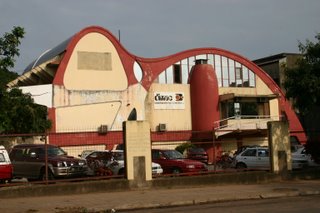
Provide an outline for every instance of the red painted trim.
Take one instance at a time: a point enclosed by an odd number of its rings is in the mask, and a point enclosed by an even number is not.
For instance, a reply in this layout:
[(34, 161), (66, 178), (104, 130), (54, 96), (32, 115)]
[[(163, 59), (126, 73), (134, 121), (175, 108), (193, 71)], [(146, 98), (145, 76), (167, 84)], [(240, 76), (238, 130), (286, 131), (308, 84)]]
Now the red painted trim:
[(137, 81), (134, 75), (133, 68), (134, 61), (134, 56), (129, 53), (119, 42), (110, 32), (105, 29), (98, 26), (92, 26), (86, 28), (75, 34), (67, 46), (65, 54), (57, 70), (57, 72), (53, 81), (54, 86), (55, 85), (64, 85), (63, 81), (66, 68), (68, 64), (75, 47), (81, 38), (90, 33), (94, 32), (99, 33), (103, 35), (112, 42), (112, 43), (118, 52), (120, 58), (124, 67), (128, 80), (128, 85), (131, 85), (137, 83)]
[(51, 133), (48, 135), (49, 139), (49, 143), (52, 144), (59, 146), (76, 146), (97, 145), (106, 145), (106, 149), (112, 149), (113, 145), (123, 143), (123, 132), (121, 131), (113, 131), (103, 135), (99, 134), (96, 132), (91, 132), (69, 133)]
[(50, 132), (56, 132), (56, 109), (54, 108), (48, 108), (48, 118), (52, 123), (51, 127)]
[[(128, 80), (128, 86), (137, 83), (137, 81), (134, 76), (133, 67), (135, 60), (139, 63), (143, 71), (143, 78), (141, 83), (147, 91), (148, 91), (153, 82), (158, 76), (163, 71), (168, 67), (178, 61), (193, 56), (203, 54), (218, 54), (234, 60), (246, 66), (262, 79), (265, 84), (269, 87), (274, 94), (280, 94), (280, 111), (282, 110), (286, 112), (289, 122), (290, 130), (304, 132), (303, 128), (296, 115), (290, 107), (290, 104), (286, 101), (283, 93), (270, 76), (269, 76), (260, 68), (248, 59), (237, 54), (229, 51), (217, 48), (201, 48), (188, 50), (164, 57), (156, 58), (144, 58), (135, 56), (129, 53), (110, 32), (103, 28), (96, 26), (92, 26), (86, 28), (74, 35), (67, 47), (65, 54), (59, 66), (53, 82), (56, 85), (63, 85), (64, 72), (69, 61), (72, 53), (76, 45), (82, 37), (89, 33), (95, 32), (100, 33), (110, 40), (113, 44), (118, 52), (120, 58), (124, 67)], [(303, 133), (298, 136), (300, 141), (306, 141), (306, 135)]]
[(269, 88), (273, 94), (279, 95), (279, 105), (280, 111), (285, 111), (288, 117), (290, 131), (301, 132), (300, 134), (295, 134), (298, 138), (300, 142), (305, 143), (307, 140), (307, 138), (303, 128), (297, 116), (286, 99), (284, 94), (278, 86), (269, 75), (265, 73), (262, 69), (248, 59), (235, 53), (225, 50), (217, 48), (200, 48), (198, 49), (194, 49), (188, 50), (168, 56), (160, 58), (149, 59), (141, 58), (137, 58), (144, 72), (144, 77), (142, 81), (142, 85), (148, 90), (153, 82), (158, 76), (158, 75), (168, 67), (176, 62), (189, 57), (197, 55), (206, 54), (217, 54), (234, 60), (242, 64), (255, 73)]
[(176, 131), (158, 132), (151, 132), (151, 141), (153, 142), (157, 142), (174, 141), (190, 141), (192, 136), (192, 132), (191, 130), (189, 131)]

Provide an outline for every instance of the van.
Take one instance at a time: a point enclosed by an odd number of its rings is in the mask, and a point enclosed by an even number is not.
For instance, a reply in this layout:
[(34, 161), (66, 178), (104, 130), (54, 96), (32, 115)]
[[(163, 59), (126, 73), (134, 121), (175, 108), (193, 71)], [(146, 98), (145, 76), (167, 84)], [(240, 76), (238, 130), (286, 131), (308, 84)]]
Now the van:
[(12, 172), (13, 170), (11, 162), (7, 151), (4, 146), (0, 145), (0, 184), (8, 182), (6, 181), (11, 181), (12, 177)]

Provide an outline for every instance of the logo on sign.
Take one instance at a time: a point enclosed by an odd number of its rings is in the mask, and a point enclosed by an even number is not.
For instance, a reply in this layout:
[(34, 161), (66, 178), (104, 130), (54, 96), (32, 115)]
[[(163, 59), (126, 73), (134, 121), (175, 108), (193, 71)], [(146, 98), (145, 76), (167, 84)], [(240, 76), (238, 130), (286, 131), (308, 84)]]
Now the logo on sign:
[(184, 93), (180, 92), (179, 93), (169, 92), (159, 92), (154, 94), (154, 103), (155, 109), (183, 109), (185, 108), (184, 101)]

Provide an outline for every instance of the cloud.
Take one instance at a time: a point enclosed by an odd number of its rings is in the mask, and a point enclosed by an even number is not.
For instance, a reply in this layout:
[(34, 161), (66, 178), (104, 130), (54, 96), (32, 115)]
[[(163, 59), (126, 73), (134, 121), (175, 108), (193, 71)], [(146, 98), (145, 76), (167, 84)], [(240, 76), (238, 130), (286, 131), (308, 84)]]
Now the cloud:
[(45, 0), (30, 0), (26, 1), (12, 0), (0, 0), (0, 33), (9, 32), (14, 25), (24, 27), (27, 33), (20, 48), (21, 56), (17, 59), (16, 68), (19, 73), (33, 60), (46, 50), (53, 47), (79, 31), (83, 28), (92, 25), (98, 25), (107, 29), (117, 36), (119, 29), (121, 33), (121, 43), (133, 54), (144, 57), (158, 57), (168, 55), (191, 48), (202, 47), (217, 47), (236, 52), (248, 58), (253, 59), (283, 52), (297, 52), (298, 40), (312, 39), (320, 27), (320, 0), (310, 0), (306, 2), (298, 0), (271, 0), (267, 1), (251, 0), (186, 0), (182, 1), (174, 0), (92, 0), (57, 0), (53, 1)]

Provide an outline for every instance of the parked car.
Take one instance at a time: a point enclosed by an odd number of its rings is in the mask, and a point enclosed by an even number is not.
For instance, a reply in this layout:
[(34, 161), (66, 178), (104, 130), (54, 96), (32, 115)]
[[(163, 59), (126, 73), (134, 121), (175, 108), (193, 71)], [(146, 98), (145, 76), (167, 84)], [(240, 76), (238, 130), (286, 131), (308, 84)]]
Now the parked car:
[(184, 153), (184, 156), (186, 156), (186, 158), (194, 160), (197, 160), (207, 164), (208, 162), (208, 154), (203, 148), (199, 147), (190, 147), (186, 149)]
[[(270, 165), (269, 148), (267, 147), (254, 146), (252, 147), (248, 147), (243, 151), (237, 155), (235, 156), (233, 164), (237, 169), (245, 169), (245, 168), (257, 170), (270, 170)], [(292, 169), (300, 169), (306, 167), (308, 163), (307, 159), (301, 155), (296, 154), (292, 153)]]
[(251, 169), (264, 170), (268, 170), (270, 169), (269, 150), (267, 147), (247, 147), (240, 153), (235, 156), (234, 160), (234, 164), (237, 169), (244, 169), (246, 168)]
[(0, 145), (0, 183), (5, 183), (6, 181), (10, 181), (12, 178), (12, 165), (7, 151), (4, 146)]
[(53, 145), (47, 144), (23, 144), (14, 146), (9, 155), (13, 166), (13, 177), (23, 177), (29, 179), (45, 179), (45, 164), (46, 148), (47, 146), (48, 166), (48, 179), (52, 179), (56, 178), (65, 177), (82, 176), (86, 174), (87, 170), (87, 165), (85, 160), (72, 157), (67, 155), (65, 151), (59, 147)]
[(157, 163), (161, 165), (162, 168), (164, 173), (168, 174), (172, 173), (176, 174), (179, 173), (186, 173), (201, 172), (208, 171), (207, 166), (203, 163), (199, 161), (188, 159), (184, 157), (181, 153), (175, 150), (169, 150), (153, 149), (152, 152), (152, 161)]
[[(124, 158), (124, 154), (123, 150), (107, 150), (103, 151), (94, 151), (87, 155), (85, 159), (87, 160), (88, 168), (88, 175), (124, 175), (125, 171)], [(156, 163), (152, 162), (152, 172), (154, 175), (158, 175), (163, 173), (163, 171), (160, 165)]]
[(318, 164), (313, 160), (311, 155), (307, 153), (305, 147), (301, 146), (302, 147), (298, 147), (293, 153), (292, 151), (292, 162), (293, 168), (297, 169), (306, 167), (310, 167), (319, 166), (319, 164)]

